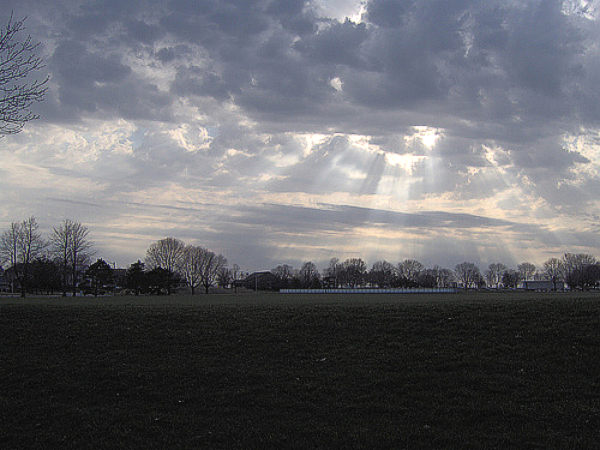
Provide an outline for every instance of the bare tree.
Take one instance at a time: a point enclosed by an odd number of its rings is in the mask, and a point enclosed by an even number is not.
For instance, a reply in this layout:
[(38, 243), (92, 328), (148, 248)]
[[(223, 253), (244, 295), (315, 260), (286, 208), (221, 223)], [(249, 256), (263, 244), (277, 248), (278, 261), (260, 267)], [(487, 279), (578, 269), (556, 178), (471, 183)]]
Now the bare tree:
[(453, 272), (449, 269), (440, 267), (435, 265), (435, 269), (437, 274), (437, 287), (446, 287), (450, 286), (450, 283), (454, 281), (455, 277)]
[(178, 268), (186, 283), (190, 286), (192, 295), (194, 295), (196, 288), (200, 286), (201, 280), (202, 260), (203, 262), (204, 249), (200, 247), (191, 245), (185, 246), (181, 255), (177, 262)]
[(213, 252), (207, 249), (203, 249), (201, 268), (201, 284), (205, 289), (205, 293), (208, 294), (211, 286), (217, 281), (220, 270), (227, 265), (227, 259), (221, 254), (217, 255)]
[(168, 294), (171, 295), (172, 283), (176, 270), (179, 269), (185, 249), (185, 244), (180, 240), (172, 237), (168, 237), (154, 243), (147, 249), (145, 263), (151, 270), (158, 268), (165, 269), (168, 275), (168, 279), (166, 284)]
[(283, 265), (279, 265), (270, 271), (274, 274), (274, 275), (284, 282), (289, 282), (293, 276), (294, 271), (293, 267), (287, 264), (281, 264)]
[(3, 264), (9, 263), (11, 267), (15, 267), (18, 261), (19, 247), (19, 243), (21, 231), (21, 224), (17, 222), (12, 222), (9, 229), (5, 230), (0, 238), (0, 263)]
[(528, 281), (532, 279), (535, 274), (536, 268), (537, 267), (533, 264), (528, 262), (523, 262), (516, 267), (519, 272), (523, 281)]
[(294, 276), (294, 271), (293, 267), (287, 264), (280, 264), (270, 271), (277, 278), (278, 282), (278, 288), (287, 288), (291, 282)]
[(72, 276), (73, 283), (72, 288), (73, 296), (77, 295), (76, 294), (78, 272), (81, 267), (86, 264), (93, 253), (91, 250), (93, 244), (89, 241), (88, 234), (89, 236), (89, 231), (87, 227), (78, 222), (72, 222), (71, 234), (71, 247), (70, 252)]
[(419, 275), (424, 269), (423, 264), (416, 260), (412, 259), (407, 259), (398, 264), (398, 272), (400, 276), (405, 278), (412, 283), (417, 284), (418, 282)]
[(79, 272), (93, 254), (93, 244), (89, 239), (89, 229), (84, 225), (79, 222), (65, 219), (63, 223), (54, 229), (50, 241), (53, 253), (60, 263), (62, 271), (63, 289), (63, 296), (66, 296), (69, 276), (71, 281), (72, 296), (76, 296), (78, 279)]
[(219, 271), (217, 275), (217, 285), (223, 288), (228, 288), (231, 284), (233, 281), (233, 270), (225, 266), (224, 266), (219, 269)]
[(40, 255), (46, 244), (39, 233), (39, 226), (36, 221), (36, 219), (32, 216), (22, 222), (21, 227), (22, 238), (21, 239), (21, 247), (20, 251), (21, 255), (21, 264), (23, 265), (22, 280), (23, 280), (21, 294), (24, 298), (26, 290), (26, 283), (28, 282), (30, 265), (33, 260)]
[(67, 295), (69, 258), (69, 251), (71, 244), (71, 221), (67, 219), (57, 228), (53, 228), (53, 232), (50, 238), (51, 251), (60, 266), (61, 273), (62, 294), (64, 298)]
[(507, 269), (503, 274), (502, 278), (502, 282), (505, 287), (511, 287), (516, 289), (522, 280), (522, 276), (520, 272), (516, 270), (512, 269)]
[(549, 258), (544, 264), (544, 273), (546, 276), (552, 283), (554, 290), (556, 290), (556, 283), (563, 279), (564, 272), (564, 268), (563, 263), (560, 259), (556, 258)]
[(341, 280), (340, 279), (343, 269), (342, 265), (338, 257), (334, 257), (329, 260), (329, 265), (324, 271), (324, 276), (329, 278), (329, 282), (334, 286), (332, 287), (337, 288)]
[(34, 259), (39, 256), (46, 245), (38, 231), (39, 227), (35, 218), (31, 217), (19, 223), (15, 222), (11, 223), (10, 228), (4, 232), (0, 238), (0, 261), (4, 261), (9, 262), (21, 288), (21, 296), (25, 298), (30, 272), (30, 266)]
[(493, 263), (489, 265), (488, 269), (485, 274), (488, 282), (490, 286), (495, 286), (497, 290), (500, 283), (503, 275), (507, 268), (504, 264), (500, 263)]
[(417, 283), (417, 287), (432, 288), (437, 287), (438, 285), (437, 271), (433, 268), (429, 268), (421, 271), (418, 276)]
[(319, 281), (320, 275), (317, 268), (315, 264), (311, 262), (305, 262), (299, 271), (299, 277), (303, 288), (307, 288), (314, 287)]
[(175, 271), (180, 262), (181, 258), (184, 253), (185, 245), (181, 240), (172, 237), (168, 237), (151, 244), (146, 253), (146, 265), (152, 268), (159, 267), (171, 271)]
[(233, 282), (234, 292), (237, 293), (237, 280), (241, 277), (241, 273), (240, 266), (237, 264), (233, 264), (232, 267), (232, 272)]
[(586, 266), (596, 264), (596, 260), (594, 256), (587, 254), (581, 254), (565, 253), (563, 257), (564, 278), (571, 288), (579, 287), (585, 290), (586, 286), (585, 274)]
[(390, 287), (393, 281), (396, 271), (395, 267), (390, 263), (384, 260), (382, 261), (378, 261), (374, 263), (371, 270), (369, 273), (370, 282), (375, 284), (381, 288), (385, 288)]
[(455, 273), (457, 278), (463, 285), (464, 289), (467, 289), (475, 283), (481, 277), (480, 272), (477, 266), (473, 263), (468, 262), (464, 262), (455, 266)]
[(365, 262), (360, 258), (350, 258), (345, 260), (343, 264), (342, 263), (341, 277), (346, 283), (348, 285), (353, 288), (361, 285), (364, 283), (367, 271)]
[(31, 108), (34, 102), (39, 102), (43, 100), (47, 89), (48, 77), (41, 81), (31, 79), (32, 74), (44, 67), (43, 61), (36, 53), (40, 44), (32, 42), (31, 35), (20, 41), (18, 34), (25, 29), (24, 25), (26, 18), (19, 20), (13, 20), (12, 14), (5, 28), (0, 29), (0, 136), (17, 133), (22, 130), (26, 122), (40, 118), (37, 114), (32, 113)]
[[(215, 253), (200, 246), (187, 245), (184, 249), (178, 264), (178, 269), (188, 285), (190, 286), (192, 295), (195, 293), (195, 289), (200, 286), (204, 287), (207, 294), (209, 289), (216, 281), (225, 286), (230, 284), (234, 277), (234, 271), (227, 268), (227, 260), (221, 255), (215, 255)], [(239, 271), (239, 266), (236, 265), (235, 272), (235, 277)]]

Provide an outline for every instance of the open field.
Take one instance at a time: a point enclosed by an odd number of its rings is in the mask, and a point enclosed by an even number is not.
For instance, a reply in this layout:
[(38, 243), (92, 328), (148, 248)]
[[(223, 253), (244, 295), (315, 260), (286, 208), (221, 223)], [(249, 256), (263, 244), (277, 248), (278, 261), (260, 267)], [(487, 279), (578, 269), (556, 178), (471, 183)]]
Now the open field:
[(222, 295), (204, 296), (13, 299), (0, 298), (0, 447), (5, 448), (332, 448), (408, 447), (419, 448), (596, 448), (600, 438), (600, 296), (596, 294), (486, 294), (423, 295), (366, 295)]

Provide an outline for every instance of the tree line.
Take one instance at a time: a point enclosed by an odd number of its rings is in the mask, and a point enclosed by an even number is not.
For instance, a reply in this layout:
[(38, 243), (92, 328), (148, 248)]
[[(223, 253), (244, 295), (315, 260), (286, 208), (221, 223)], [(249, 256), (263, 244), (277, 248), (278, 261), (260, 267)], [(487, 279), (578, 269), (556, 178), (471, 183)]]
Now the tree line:
[(130, 294), (161, 293), (169, 294), (183, 286), (193, 294), (200, 288), (207, 294), (212, 287), (235, 288), (242, 286), (252, 289), (313, 288), (369, 287), (390, 288), (440, 287), (487, 288), (516, 288), (525, 281), (546, 280), (551, 283), (554, 290), (562, 289), (565, 283), (572, 289), (587, 289), (597, 286), (600, 280), (600, 263), (590, 254), (565, 253), (562, 258), (549, 258), (540, 268), (527, 261), (511, 268), (499, 262), (490, 264), (483, 273), (473, 261), (457, 264), (453, 270), (435, 265), (429, 269), (416, 259), (406, 259), (396, 264), (383, 260), (377, 261), (369, 268), (362, 258), (349, 258), (343, 261), (333, 257), (321, 273), (314, 262), (304, 262), (298, 270), (287, 264), (281, 264), (269, 271), (251, 274), (244, 272), (235, 264), (230, 268), (225, 257), (202, 246), (187, 244), (173, 236), (161, 239), (149, 245), (144, 259), (131, 264), (127, 269), (116, 269), (100, 257), (92, 263), (95, 251), (86, 226), (74, 220), (65, 219), (44, 238), (34, 216), (19, 222), (13, 222), (0, 236), (0, 269), (5, 265), (4, 280), (9, 282), (13, 291), (17, 287), (23, 297), (28, 293), (50, 293), (61, 292), (63, 296), (80, 293), (101, 294), (118, 289)]
[(97, 295), (111, 289), (124, 288), (135, 294), (146, 293), (171, 293), (173, 289), (186, 284), (193, 294), (200, 287), (206, 292), (217, 283), (227, 286), (241, 273), (237, 264), (228, 269), (226, 258), (203, 247), (184, 244), (181, 240), (170, 237), (158, 241), (150, 245), (146, 253), (145, 262), (138, 260), (126, 270), (116, 269), (100, 257), (91, 264), (95, 246), (89, 237), (89, 229), (79, 222), (67, 218), (52, 230), (47, 238), (41, 235), (36, 217), (31, 217), (20, 222), (13, 222), (0, 236), (0, 274), (4, 282), (4, 289), (18, 290), (23, 298), (28, 293), (49, 293), (61, 292), (64, 297), (69, 291), (74, 296), (80, 293), (90, 293)]
[(70, 289), (75, 296), (78, 288), (78, 279), (93, 253), (93, 244), (89, 238), (89, 231), (87, 227), (76, 221), (66, 219), (60, 224), (52, 229), (50, 236), (46, 240), (39, 231), (39, 225), (34, 216), (19, 222), (12, 222), (0, 237), (0, 265), (9, 264), (7, 270), (12, 282), (17, 284), (23, 298), (28, 291), (42, 291), (53, 292), (60, 289), (64, 297)]
[(600, 265), (593, 255), (583, 254), (565, 253), (562, 259), (550, 258), (539, 268), (529, 261), (518, 264), (516, 268), (511, 268), (501, 263), (491, 263), (483, 273), (474, 262), (464, 262), (456, 265), (453, 270), (436, 265), (428, 269), (416, 259), (406, 259), (396, 264), (383, 260), (375, 262), (369, 270), (362, 258), (349, 258), (342, 262), (337, 258), (332, 258), (321, 276), (313, 262), (307, 262), (297, 271), (288, 265), (280, 265), (272, 270), (277, 288), (319, 288), (324, 287), (333, 288), (346, 287), (413, 288), (417, 287), (432, 288), (437, 287), (490, 288), (517, 288), (525, 281), (537, 281), (546, 280), (552, 283), (553, 290), (562, 289), (561, 283), (565, 283), (572, 289), (588, 289), (596, 286), (600, 280)]
[[(207, 294), (210, 288), (218, 282), (223, 285), (228, 284), (230, 277), (230, 271), (227, 267), (227, 259), (222, 255), (200, 246), (187, 244), (180, 240), (172, 237), (168, 237), (151, 244), (146, 253), (146, 264), (153, 270), (162, 272), (164, 282), (160, 285), (170, 294), (173, 287), (182, 282), (190, 288), (193, 295), (198, 287), (202, 287)], [(140, 285), (133, 286), (137, 294), (140, 290)], [(139, 275), (139, 279), (143, 281), (142, 271)], [(140, 260), (136, 265), (142, 269)]]

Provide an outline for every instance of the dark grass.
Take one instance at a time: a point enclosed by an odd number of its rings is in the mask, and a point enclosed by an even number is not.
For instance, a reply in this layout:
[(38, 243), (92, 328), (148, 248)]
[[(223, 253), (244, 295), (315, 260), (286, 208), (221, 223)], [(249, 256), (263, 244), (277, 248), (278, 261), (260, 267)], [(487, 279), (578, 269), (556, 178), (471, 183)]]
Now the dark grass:
[(78, 299), (0, 299), (0, 448), (522, 448), (596, 448), (600, 439), (600, 297), (593, 295), (511, 294), (459, 295), (433, 296), (290, 296), (268, 295)]

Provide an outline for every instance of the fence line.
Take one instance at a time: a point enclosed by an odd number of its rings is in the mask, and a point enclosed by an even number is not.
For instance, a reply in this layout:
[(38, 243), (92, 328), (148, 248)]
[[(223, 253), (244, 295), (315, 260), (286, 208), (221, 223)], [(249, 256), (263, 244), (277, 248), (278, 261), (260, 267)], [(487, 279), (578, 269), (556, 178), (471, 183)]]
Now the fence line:
[(395, 294), (428, 293), (455, 293), (459, 290), (455, 288), (391, 288), (387, 289), (371, 288), (340, 288), (336, 289), (333, 288), (329, 289), (280, 289), (279, 293), (290, 294)]

